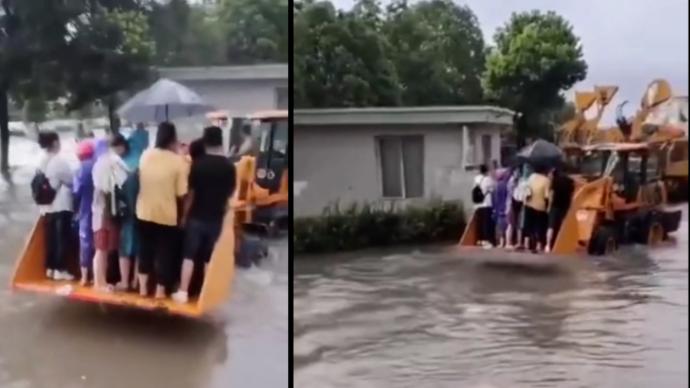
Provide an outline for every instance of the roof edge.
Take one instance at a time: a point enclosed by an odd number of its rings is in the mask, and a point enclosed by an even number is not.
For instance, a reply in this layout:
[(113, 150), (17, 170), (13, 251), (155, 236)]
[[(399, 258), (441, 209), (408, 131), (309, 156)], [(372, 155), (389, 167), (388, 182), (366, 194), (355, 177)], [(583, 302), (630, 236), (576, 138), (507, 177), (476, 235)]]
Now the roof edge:
[(305, 109), (297, 109), (293, 111), (294, 123), (300, 125), (365, 125), (388, 124), (464, 124), (481, 122), (505, 125), (512, 125), (514, 114), (512, 110), (500, 107), (483, 105), (468, 106), (439, 106), (417, 107), (387, 107), (353, 108)]

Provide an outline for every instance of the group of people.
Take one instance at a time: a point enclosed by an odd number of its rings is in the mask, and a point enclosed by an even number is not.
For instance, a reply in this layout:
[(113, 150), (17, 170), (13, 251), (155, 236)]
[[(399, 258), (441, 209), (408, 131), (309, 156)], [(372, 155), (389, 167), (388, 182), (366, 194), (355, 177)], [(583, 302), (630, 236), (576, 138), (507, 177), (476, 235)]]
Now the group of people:
[[(39, 133), (39, 145), (46, 152), (32, 183), (33, 195), (45, 220), (46, 250), (46, 277), (56, 280), (73, 280), (74, 276), (67, 270), (67, 257), (73, 236), (72, 220), (78, 220), (79, 259), (81, 270), (81, 285), (86, 286), (92, 282), (95, 289), (104, 292), (137, 290), (145, 298), (155, 283), (154, 298), (166, 298), (169, 291), (177, 287), (171, 296), (176, 302), (187, 303), (190, 284), (195, 265), (207, 265), (223, 226), (224, 217), (235, 188), (235, 166), (224, 154), (222, 129), (213, 126), (205, 128), (202, 137), (190, 145), (188, 155), (181, 152), (176, 129), (172, 123), (164, 122), (158, 125), (154, 147), (149, 148), (149, 134), (141, 123), (127, 139), (119, 133), (100, 140), (85, 139), (77, 145), (77, 156), (80, 161), (79, 169), (74, 173), (65, 157), (60, 154), (60, 139), (56, 132)], [(115, 252), (119, 255), (120, 282), (114, 285), (108, 284), (106, 277), (109, 256)], [(183, 261), (180, 269), (174, 243), (183, 238)]]
[(574, 189), (574, 181), (559, 166), (549, 167), (522, 163), (511, 168), (498, 169), (495, 164), (491, 170), (485, 165), (480, 165), (479, 174), (475, 177), (472, 194), (477, 222), (477, 243), (486, 249), (497, 247), (520, 250), (525, 249), (538, 253), (551, 251), (563, 221), (569, 209)]

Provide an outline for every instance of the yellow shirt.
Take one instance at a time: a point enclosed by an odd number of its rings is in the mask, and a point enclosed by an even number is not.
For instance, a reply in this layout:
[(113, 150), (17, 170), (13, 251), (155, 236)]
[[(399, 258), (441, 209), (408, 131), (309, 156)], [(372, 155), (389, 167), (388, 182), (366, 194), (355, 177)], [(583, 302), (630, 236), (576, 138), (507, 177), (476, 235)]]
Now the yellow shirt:
[(541, 211), (546, 211), (547, 207), (546, 201), (548, 197), (550, 189), (550, 179), (544, 175), (536, 173), (532, 173), (528, 179), (527, 184), (530, 189), (530, 195), (526, 202), (526, 205), (533, 209)]
[(136, 214), (138, 219), (162, 225), (174, 226), (178, 224), (177, 203), (178, 197), (184, 196), (187, 192), (188, 173), (189, 169), (183, 157), (170, 151), (154, 148), (144, 152), (141, 158), (139, 169), (139, 175), (140, 189), (136, 206)]

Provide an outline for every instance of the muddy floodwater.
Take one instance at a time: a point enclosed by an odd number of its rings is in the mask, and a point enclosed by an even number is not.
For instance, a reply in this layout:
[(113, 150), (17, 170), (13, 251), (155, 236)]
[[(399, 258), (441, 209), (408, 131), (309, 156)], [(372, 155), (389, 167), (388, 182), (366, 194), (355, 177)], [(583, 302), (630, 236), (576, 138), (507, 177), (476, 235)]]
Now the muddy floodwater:
[(410, 248), (383, 252), (371, 251), (337, 256), (296, 258), (294, 288), (294, 339), (295, 383), (300, 388), (458, 387), (463, 388), (523, 388), (531, 387), (586, 388), (641, 388), (658, 387), (679, 388), (688, 386), (688, 208), (683, 207), (684, 220), (674, 242), (658, 248), (630, 247), (615, 256), (595, 261), (586, 257), (562, 273), (538, 273), (472, 266), (462, 262), (450, 248)]
[[(248, 387), (259, 388), (286, 387), (288, 379), (288, 280), (287, 240), (272, 243), (269, 258), (258, 268), (237, 272), (231, 298), (220, 310), (200, 321), (141, 313), (136, 311), (71, 302), (55, 297), (11, 292), (8, 288), (13, 265), (37, 214), (31, 203), (27, 183), (35, 167), (37, 147), (29, 140), (12, 138), (13, 187), (0, 181), (0, 352), (0, 387), (5, 388), (154, 388), (159, 387), (182, 388)], [(64, 142), (68, 152), (70, 145), (69, 140)]]

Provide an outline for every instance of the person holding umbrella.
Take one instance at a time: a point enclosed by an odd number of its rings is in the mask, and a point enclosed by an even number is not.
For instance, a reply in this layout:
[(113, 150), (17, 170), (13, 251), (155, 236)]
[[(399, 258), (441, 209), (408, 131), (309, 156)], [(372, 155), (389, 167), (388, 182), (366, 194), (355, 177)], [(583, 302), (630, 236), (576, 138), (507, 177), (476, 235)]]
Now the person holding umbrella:
[(524, 148), (518, 153), (518, 157), (524, 162), (533, 167), (534, 171), (530, 174), (528, 179), (523, 211), (525, 223), (523, 228), (526, 247), (530, 248), (534, 244), (533, 252), (539, 252), (546, 247), (546, 237), (548, 222), (547, 207), (551, 184), (546, 172), (563, 161), (563, 152), (559, 147), (552, 143), (540, 139), (533, 142)]

